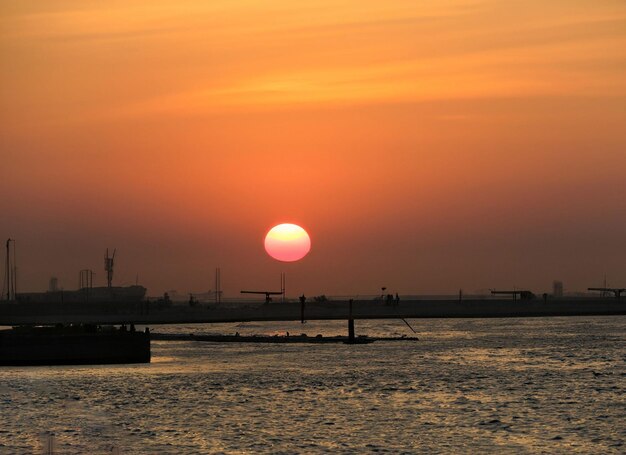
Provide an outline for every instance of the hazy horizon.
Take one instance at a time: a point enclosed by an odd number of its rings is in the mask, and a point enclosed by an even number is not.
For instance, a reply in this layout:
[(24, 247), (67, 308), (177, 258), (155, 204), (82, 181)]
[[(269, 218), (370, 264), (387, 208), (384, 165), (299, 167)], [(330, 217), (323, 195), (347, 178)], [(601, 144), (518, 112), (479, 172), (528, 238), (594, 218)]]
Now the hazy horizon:
[[(168, 290), (199, 292), (214, 288), (214, 268), (221, 267), (223, 293), (235, 297), (241, 289), (279, 287), (281, 271), (286, 273), (288, 294), (377, 294), (382, 286), (400, 294), (443, 293), (514, 287), (549, 292), (556, 278), (570, 291), (601, 285), (626, 286), (623, 254), (626, 247), (626, 7), (622, 1), (447, 1), (332, 2), (298, 5), (282, 1), (263, 2), (131, 1), (108, 5), (70, 0), (58, 2), (19, 2), (0, 5), (0, 159), (0, 240), (17, 239), (18, 291), (45, 290), (52, 275), (67, 289), (77, 288), (79, 269), (95, 270), (94, 284), (105, 284), (102, 260), (105, 248), (117, 248), (114, 285), (142, 283), (153, 296)], [(285, 222), (300, 224), (311, 235), (311, 253), (298, 263), (282, 264), (268, 257), (262, 243), (270, 227)]]
[[(558, 274), (534, 286), (519, 285), (505, 280), (499, 285), (492, 285), (483, 280), (478, 282), (486, 285), (482, 287), (475, 286), (455, 287), (452, 282), (448, 287), (429, 287), (427, 283), (420, 283), (413, 288), (409, 287), (402, 288), (390, 285), (394, 280), (381, 280), (365, 288), (358, 288), (349, 286), (328, 288), (302, 285), (303, 279), (298, 273), (301, 264), (280, 263), (272, 268), (276, 276), (271, 275), (269, 268), (246, 282), (239, 277), (231, 275), (236, 271), (220, 267), (221, 275), (221, 286), (223, 297), (233, 299), (255, 299), (254, 297), (240, 295), (240, 290), (261, 290), (280, 291), (280, 274), (288, 269), (291, 273), (285, 272), (287, 280), (286, 295), (291, 298), (304, 294), (310, 297), (323, 294), (330, 296), (356, 296), (360, 295), (364, 297), (380, 295), (382, 286), (386, 287), (385, 293), (394, 293), (398, 292), (402, 295), (457, 295), (460, 289), (467, 295), (478, 294), (489, 294), (491, 289), (528, 289), (534, 292), (552, 292), (554, 281), (563, 281)], [(79, 288), (79, 270), (86, 269), (93, 270), (93, 287), (106, 286), (106, 272), (97, 268), (98, 261), (91, 260), (83, 262), (83, 267), (72, 272), (57, 267), (54, 273), (43, 274), (34, 278), (32, 269), (41, 268), (39, 263), (33, 267), (28, 264), (21, 264), (18, 252), (18, 293), (47, 291), (50, 278), (56, 278), (59, 290), (74, 290)], [(175, 282), (162, 281), (159, 285), (150, 287), (140, 271), (134, 271), (124, 264), (124, 255), (117, 250), (113, 286), (128, 286), (138, 284), (148, 288), (147, 295), (153, 298), (167, 292), (177, 292), (179, 298), (187, 298), (190, 293), (199, 294), (215, 291), (215, 268), (206, 267), (204, 280), (200, 280), (200, 284), (189, 288), (177, 286)], [(619, 282), (611, 280), (609, 276), (600, 276), (579, 287), (572, 286), (564, 283), (564, 293), (574, 293), (587, 292), (587, 287), (607, 285), (609, 287), (621, 286)], [(3, 284), (5, 279), (5, 253), (2, 249), (2, 260)], [(22, 273), (28, 273), (33, 282), (25, 282)], [(262, 301), (263, 295), (256, 298)]]

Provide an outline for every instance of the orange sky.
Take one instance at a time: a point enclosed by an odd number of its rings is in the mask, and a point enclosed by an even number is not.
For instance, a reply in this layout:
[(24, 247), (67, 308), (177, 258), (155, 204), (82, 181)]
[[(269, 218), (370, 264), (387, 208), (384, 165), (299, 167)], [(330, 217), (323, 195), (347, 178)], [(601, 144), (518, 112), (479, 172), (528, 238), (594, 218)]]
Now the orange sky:
[[(279, 286), (281, 270), (287, 273), (289, 294), (374, 294), (383, 286), (400, 293), (473, 291), (493, 287), (522, 287), (544, 292), (559, 278), (570, 291), (601, 284), (605, 275), (611, 285), (626, 285), (626, 4), (622, 1), (351, 1), (164, 1), (126, 2), (55, 1), (4, 2), (0, 7), (0, 236), (17, 238), (20, 287), (40, 291), (55, 274), (66, 289), (76, 287), (80, 268), (94, 268), (97, 282), (104, 282), (101, 257), (106, 247), (118, 247), (117, 284), (134, 283), (137, 273), (152, 295), (171, 289), (197, 292), (213, 288), (213, 268), (222, 266), (222, 290), (234, 296), (243, 288)], [(312, 236), (312, 251), (302, 262), (283, 265), (265, 254), (262, 241), (269, 227), (282, 222), (300, 223)]]

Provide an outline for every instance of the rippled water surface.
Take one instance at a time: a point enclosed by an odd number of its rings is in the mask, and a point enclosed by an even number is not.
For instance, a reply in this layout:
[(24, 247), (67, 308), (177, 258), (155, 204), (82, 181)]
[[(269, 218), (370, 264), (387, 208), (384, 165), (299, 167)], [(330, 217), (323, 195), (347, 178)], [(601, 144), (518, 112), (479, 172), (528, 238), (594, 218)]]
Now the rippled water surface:
[[(139, 454), (166, 453), (313, 453), (318, 452), (465, 453), (494, 452), (537, 453), (626, 453), (626, 343), (626, 316), (614, 317), (440, 320), (410, 320), (421, 341), (378, 342), (368, 345), (318, 344), (240, 344), (176, 341), (153, 341), (153, 363), (146, 365), (63, 367), (0, 368), (0, 453), (42, 453), (42, 435), (52, 432), (57, 453), (118, 453)], [(272, 334), (285, 332), (329, 335), (346, 334), (344, 322), (311, 322), (304, 325), (297, 323), (257, 323), (154, 327), (152, 331), (177, 333)], [(402, 321), (356, 321), (357, 333), (384, 336), (414, 335)]]

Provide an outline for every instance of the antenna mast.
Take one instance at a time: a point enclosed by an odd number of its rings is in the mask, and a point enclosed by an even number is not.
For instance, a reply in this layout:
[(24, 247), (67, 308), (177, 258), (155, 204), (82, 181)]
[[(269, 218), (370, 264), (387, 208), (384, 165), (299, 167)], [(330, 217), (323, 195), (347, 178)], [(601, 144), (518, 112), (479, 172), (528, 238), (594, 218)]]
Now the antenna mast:
[(112, 287), (112, 283), (114, 263), (114, 259), (116, 251), (116, 249), (114, 249), (113, 254), (110, 258), (109, 255), (109, 251), (107, 247), (106, 254), (104, 260), (105, 270), (107, 273), (107, 287), (110, 288)]

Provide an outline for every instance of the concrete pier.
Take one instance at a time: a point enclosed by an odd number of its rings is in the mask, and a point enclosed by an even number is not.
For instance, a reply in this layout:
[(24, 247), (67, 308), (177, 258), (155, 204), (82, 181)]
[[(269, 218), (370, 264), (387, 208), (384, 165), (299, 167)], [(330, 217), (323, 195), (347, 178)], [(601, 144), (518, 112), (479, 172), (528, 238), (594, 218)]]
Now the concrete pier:
[[(224, 304), (199, 304), (192, 306), (182, 304), (162, 305), (146, 301), (126, 304), (117, 302), (88, 304), (82, 303), (52, 303), (20, 302), (0, 303), (0, 326), (66, 324), (70, 323), (97, 324), (165, 324), (264, 321), (299, 321), (303, 319), (302, 306), (298, 301), (264, 303), (256, 301)], [(626, 299), (619, 300), (613, 297), (589, 298), (536, 299), (530, 300), (487, 299), (411, 300), (402, 300), (396, 305), (388, 305), (378, 300), (353, 300), (351, 311), (349, 301), (306, 302), (306, 320), (330, 320), (404, 318), (465, 318), (618, 315), (626, 314)]]
[(142, 332), (121, 331), (117, 329), (91, 331), (75, 327), (64, 328), (50, 327), (25, 327), (9, 330), (0, 330), (0, 365), (7, 366), (62, 365), (97, 364), (149, 363), (151, 355), (149, 334)]

